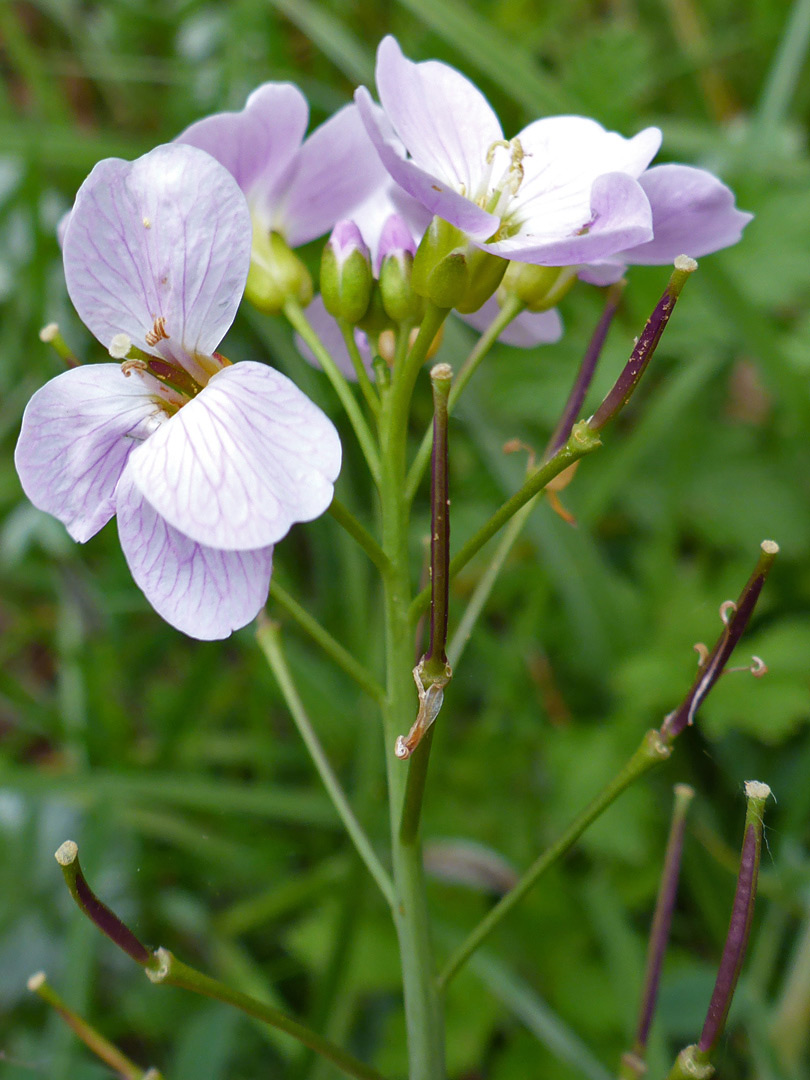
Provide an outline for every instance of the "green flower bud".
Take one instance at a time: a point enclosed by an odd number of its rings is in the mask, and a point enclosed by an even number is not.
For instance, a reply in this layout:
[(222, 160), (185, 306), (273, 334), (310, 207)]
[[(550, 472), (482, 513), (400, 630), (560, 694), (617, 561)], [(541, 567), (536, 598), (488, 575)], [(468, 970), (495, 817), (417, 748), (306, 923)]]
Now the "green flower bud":
[(526, 305), (527, 311), (540, 312), (554, 308), (573, 286), (577, 279), (575, 267), (560, 267), (542, 266), (519, 262), (510, 262), (499, 289), (498, 296), (500, 303), (506, 296), (514, 296)]
[(254, 222), (250, 265), (245, 290), (245, 298), (259, 310), (268, 314), (277, 314), (282, 311), (286, 300), (290, 297), (305, 307), (311, 301), (313, 294), (312, 279), (306, 267), (278, 233), (267, 233)]
[(416, 246), (407, 225), (399, 215), (393, 214), (387, 220), (380, 236), (379, 255), (380, 262), (379, 279), (380, 293), (384, 309), (394, 323), (419, 320), (424, 312), (424, 299), (415, 293), (412, 286), (412, 271)]
[(344, 320), (351, 325), (356, 325), (367, 312), (371, 298), (373, 280), (369, 252), (357, 227), (352, 221), (345, 220), (337, 223), (324, 248), (321, 264), (320, 283), (321, 292), (327, 311), (337, 319)]

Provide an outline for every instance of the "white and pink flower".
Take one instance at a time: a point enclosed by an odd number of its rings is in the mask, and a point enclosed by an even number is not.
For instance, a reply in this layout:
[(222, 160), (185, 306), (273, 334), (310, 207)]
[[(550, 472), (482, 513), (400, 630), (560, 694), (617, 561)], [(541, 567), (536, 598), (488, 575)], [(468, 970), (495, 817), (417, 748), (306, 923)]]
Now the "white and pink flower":
[(274, 546), (295, 522), (314, 519), (328, 508), (342, 459), (335, 426), (286, 377), (256, 361), (232, 364), (215, 351), (235, 316), (244, 288), (250, 258), (251, 220), (244, 196), (228, 171), (200, 149), (175, 144), (158, 148), (133, 163), (111, 158), (97, 165), (79, 191), (65, 232), (63, 253), (68, 292), (83, 322), (121, 363), (84, 366), (64, 372), (35, 394), (25, 412), (15, 458), (23, 489), (35, 505), (61, 519), (74, 539), (84, 543), (116, 513), (120, 540), (133, 577), (157, 611), (174, 626), (199, 639), (223, 638), (252, 619), (266, 600)]

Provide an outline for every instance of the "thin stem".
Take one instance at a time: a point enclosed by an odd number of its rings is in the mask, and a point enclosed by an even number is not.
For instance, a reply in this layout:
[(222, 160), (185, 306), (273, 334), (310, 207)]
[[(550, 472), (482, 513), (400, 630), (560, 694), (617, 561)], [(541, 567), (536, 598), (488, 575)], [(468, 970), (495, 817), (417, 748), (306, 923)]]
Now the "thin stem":
[(727, 623), (712, 651), (701, 664), (692, 686), (680, 706), (666, 717), (661, 728), (662, 735), (671, 740), (678, 736), (687, 726), (692, 724), (698, 709), (721, 675), (726, 664), (749, 622), (767, 576), (779, 549), (778, 544), (766, 539), (760, 546), (760, 554), (755, 570), (744, 587), (736, 603), (728, 602), (733, 610), (733, 614)]
[(235, 990), (177, 960), (167, 949), (159, 948), (153, 952), (147, 949), (111, 910), (98, 899), (86, 881), (79, 865), (77, 845), (72, 841), (65, 841), (55, 853), (71, 894), (83, 913), (117, 945), (144, 968), (151, 982), (181, 987), (233, 1006), (289, 1034), (341, 1068), (346, 1074), (359, 1080), (382, 1080), (381, 1074), (277, 1009)]
[(745, 954), (753, 916), (762, 843), (764, 807), (771, 793), (767, 784), (756, 781), (749, 781), (745, 784), (747, 804), (743, 843), (738, 876), (729, 928), (713, 992), (699, 1042), (682, 1049), (677, 1058), (666, 1080), (709, 1080), (716, 1070), (709, 1060), (722, 1035)]
[(433, 732), (432, 728), (442, 704), (444, 689), (453, 675), (446, 654), (449, 588), (448, 566), (449, 553), (448, 420), (447, 402), (452, 380), (452, 370), (448, 364), (438, 364), (431, 370), (434, 410), (431, 487), (430, 582), (430, 629), (428, 649), (416, 666), (415, 674), (421, 686), (418, 716), (407, 738), (397, 739), (397, 756), (404, 756), (405, 749), (410, 757), (399, 837), (405, 845), (413, 843), (418, 834)]
[[(451, 580), (473, 557), (522, 507), (558, 475), (575, 462), (601, 446), (599, 436), (589, 428), (586, 421), (576, 425), (567, 443), (549, 460), (537, 468), (527, 479), (519, 490), (503, 504), (499, 510), (470, 538), (450, 561), (449, 574)], [(425, 589), (416, 596), (411, 605), (411, 618), (414, 622), (430, 600), (429, 589)]]
[(755, 781), (748, 781), (745, 786), (747, 803), (744, 833), (739, 872), (728, 933), (705, 1023), (698, 1044), (698, 1050), (708, 1055), (715, 1049), (723, 1032), (745, 954), (751, 927), (755, 902), (763, 832), (763, 818), (765, 805), (772, 792), (768, 785)]
[(598, 432), (621, 411), (635, 390), (654, 353), (669, 320), (685, 283), (698, 266), (695, 260), (681, 255), (676, 258), (675, 267), (665, 291), (648, 320), (637, 342), (625, 367), (611, 390), (588, 422), (591, 431)]
[(315, 1051), (342, 1070), (345, 1074), (358, 1080), (382, 1080), (381, 1073), (277, 1009), (229, 987), (180, 961), (168, 950), (159, 947), (152, 956), (152, 963), (147, 969), (147, 975), (152, 983), (177, 987), (230, 1005), (290, 1035), (305, 1046)]
[[(461, 393), (503, 330), (526, 306), (514, 296), (510, 296), (505, 304), (478, 340), (456, 375), (448, 400), (448, 413), (451, 414)], [(407, 504), (412, 501), (430, 460), (432, 447), (432, 427), (428, 427), (407, 476), (404, 497)]]
[(298, 302), (289, 297), (284, 303), (284, 313), (291, 325), (301, 336), (310, 348), (329, 379), (340, 400), (353, 428), (375, 483), (379, 486), (380, 474), (380, 465), (379, 456), (375, 440), (350, 386), (310, 324)]
[(308, 612), (274, 579), (271, 578), (270, 595), (323, 650), (330, 657), (367, 693), (379, 703), (385, 699), (385, 691), (366, 668), (361, 664)]
[(379, 416), (380, 406), (380, 399), (369, 378), (364, 362), (357, 345), (353, 326), (344, 320), (338, 320), (350, 358), (355, 369), (360, 387), (367, 404), (375, 418)]
[(447, 653), (449, 663), (455, 670), (461, 658), (477, 621), (490, 595), (499, 574), (509, 554), (517, 540), (534, 508), (543, 496), (541, 492), (536, 495), (517, 512), (508, 524), (499, 542), (492, 559), (476, 585), (465, 610), (448, 646)]
[(102, 1061), (125, 1080), (161, 1080), (161, 1074), (155, 1069), (143, 1070), (125, 1055), (62, 1000), (48, 983), (45, 974), (41, 972), (32, 976), (28, 981), (28, 989), (37, 995), (57, 1012), (85, 1045)]
[(80, 366), (80, 362), (68, 345), (61, 333), (58, 324), (54, 323), (49, 323), (39, 331), (39, 338), (43, 343), (50, 344), (60, 358), (68, 368), (72, 368)]
[(594, 375), (606, 338), (622, 297), (627, 282), (623, 279), (608, 288), (603, 312), (586, 349), (574, 384), (568, 398), (562, 414), (545, 450), (543, 459), (547, 460), (555, 455), (562, 447), (570, 436), (574, 424), (578, 417)]
[(390, 385), (384, 394), (380, 426), (383, 481), (380, 487), (383, 547), (392, 564), (392, 573), (384, 580), (387, 698), (383, 714), (393, 866), (397, 903), (395, 914), (402, 969), (410, 1080), (444, 1080), (444, 1042), (441, 1004), (433, 980), (434, 964), (427, 909), (420, 832), (404, 840), (400, 830), (406, 782), (405, 768), (395, 754), (396, 737), (412, 723), (416, 696), (412, 676), (413, 654), (412, 630), (408, 616), (411, 594), (407, 507), (402, 498), (405, 473), (407, 422), (412, 391), (418, 371), (447, 312), (430, 306), (409, 355), (398, 354)]
[(675, 798), (670, 831), (665, 854), (664, 865), (649, 940), (644, 983), (641, 998), (637, 1031), (633, 1050), (622, 1058), (620, 1073), (621, 1080), (637, 1080), (646, 1073), (645, 1057), (649, 1032), (655, 1010), (663, 960), (669, 938), (671, 923), (676, 899), (687, 813), (695, 791), (688, 785), (680, 784), (675, 786)]
[(380, 546), (371, 534), (344, 505), (334, 497), (327, 511), (363, 549), (383, 576), (390, 571), (390, 562)]
[(58, 847), (55, 857), (62, 870), (65, 881), (73, 899), (82, 911), (98, 928), (139, 965), (146, 966), (150, 962), (151, 954), (147, 948), (119, 918), (119, 917), (96, 896), (88, 884), (81, 869), (78, 856), (78, 846), (74, 841), (68, 840)]
[(670, 756), (671, 749), (656, 730), (647, 731), (636, 751), (621, 770), (576, 818), (558, 840), (543, 852), (524, 874), (516, 885), (495, 905), (451, 956), (442, 970), (438, 980), (440, 989), (444, 989), (456, 973), (519, 902), (530, 892), (542, 875), (566, 854), (592, 822), (596, 820), (628, 787), (656, 765)]
[(435, 366), (431, 372), (434, 410), (431, 492), (430, 579), (430, 629), (429, 644), (422, 663), (423, 682), (447, 678), (446, 638), (447, 634), (449, 583), (448, 575), (450, 526), (449, 519), (448, 454), (448, 397), (451, 388), (452, 370), (446, 363)]
[(278, 625), (268, 620), (263, 620), (256, 631), (257, 640), (276, 678), (287, 705), (327, 792), (331, 799), (356, 849), (389, 905), (393, 907), (395, 903), (393, 884), (373, 849), (367, 835), (357, 819), (339, 782), (327, 759), (320, 742), (302, 703), (285, 658)]

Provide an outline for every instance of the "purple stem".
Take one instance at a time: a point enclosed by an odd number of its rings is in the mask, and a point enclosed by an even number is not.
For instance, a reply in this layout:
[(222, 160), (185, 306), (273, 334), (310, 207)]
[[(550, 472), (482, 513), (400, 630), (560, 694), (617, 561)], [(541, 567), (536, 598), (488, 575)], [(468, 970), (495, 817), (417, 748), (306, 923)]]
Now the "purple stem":
[(143, 966), (149, 966), (152, 961), (152, 955), (127, 926), (94, 893), (84, 877), (79, 862), (77, 845), (72, 841), (67, 841), (60, 846), (55, 856), (61, 868), (70, 893), (81, 910), (97, 927), (136, 962)]
[(675, 268), (665, 291), (648, 320), (622, 373), (589, 422), (590, 429), (598, 432), (615, 417), (628, 401), (653, 355), (674, 308), (684, 284), (697, 265), (695, 261), (679, 255), (675, 262)]
[(695, 791), (690, 786), (681, 784), (675, 787), (675, 802), (662, 875), (649, 941), (644, 985), (634, 1052), (639, 1058), (643, 1058), (656, 1005), (663, 958), (668, 943), (672, 918), (676, 900), (687, 812)]
[(578, 374), (562, 414), (543, 455), (544, 462), (553, 457), (565, 444), (570, 436), (573, 425), (578, 417), (588, 390), (591, 384), (602, 349), (620, 301), (626, 282), (623, 280), (611, 286), (607, 291), (605, 307), (584, 354)]
[[(757, 886), (763, 828), (762, 818), (765, 802), (770, 793), (768, 786), (751, 781), (746, 785), (749, 797), (739, 871), (729, 928), (712, 996), (698, 1045), (698, 1052), (708, 1055), (715, 1049), (723, 1031), (746, 950), (752, 922)], [(751, 788), (757, 788), (757, 794), (752, 796)]]
[(453, 372), (447, 364), (438, 364), (431, 371), (434, 404), (433, 445), (431, 463), (431, 527), (430, 550), (430, 584), (431, 588), (429, 645), (422, 662), (424, 675), (437, 678), (445, 678), (447, 665), (446, 649), (448, 614), (449, 576), (449, 528), (448, 451), (448, 398)]
[(705, 662), (700, 667), (692, 686), (680, 706), (666, 717), (661, 728), (661, 734), (671, 741), (693, 722), (698, 709), (716, 683), (750, 619), (768, 573), (779, 549), (775, 542), (767, 540), (761, 543), (761, 552), (756, 568), (743, 589), (736, 604), (736, 609)]

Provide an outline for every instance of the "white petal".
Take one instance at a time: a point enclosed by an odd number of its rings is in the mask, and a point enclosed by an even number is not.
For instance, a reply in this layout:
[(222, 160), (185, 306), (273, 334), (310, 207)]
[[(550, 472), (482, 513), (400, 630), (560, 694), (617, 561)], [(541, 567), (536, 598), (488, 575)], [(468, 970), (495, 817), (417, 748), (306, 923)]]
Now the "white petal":
[(661, 133), (657, 128), (646, 129), (630, 140), (608, 131), (592, 120), (575, 116), (545, 118), (531, 124), (518, 135), (525, 156), (523, 160), (524, 177), (514, 201), (519, 210), (516, 215), (525, 221), (524, 229), (535, 236), (560, 237), (572, 233), (588, 223), (591, 215), (591, 193), (594, 182), (600, 175), (621, 172), (636, 179), (660, 147)]
[(268, 82), (253, 90), (242, 112), (223, 112), (206, 117), (190, 126), (177, 137), (176, 141), (198, 147), (213, 156), (232, 174), (253, 208), (261, 213), (266, 226), (270, 226), (268, 201), (280, 180), (288, 170), (300, 148), (308, 123), (308, 105), (302, 92), (292, 84)]
[(489, 147), (504, 137), (499, 121), (483, 94), (462, 74), (448, 65), (437, 61), (414, 63), (405, 57), (395, 39), (389, 35), (380, 43), (377, 56), (376, 81), (381, 103), (399, 137), (418, 167), (472, 197), (486, 171), (486, 157)]
[(114, 515), (114, 491), (131, 451), (153, 432), (165, 415), (136, 376), (125, 377), (117, 363), (74, 368), (50, 381), (34, 395), (26, 408), (14, 459), (24, 491), (33, 504), (61, 520), (74, 540), (85, 542)]
[(162, 517), (192, 540), (227, 550), (246, 550), (264, 547), (282, 538), (294, 522), (311, 520), (328, 509), (341, 462), (341, 444), (332, 422), (286, 377), (261, 363), (241, 362), (214, 375), (206, 388), (133, 453), (130, 464), (134, 483)]
[(266, 602), (272, 567), (272, 546), (253, 551), (224, 551), (197, 544), (167, 524), (142, 496), (126, 470), (119, 483), (116, 495), (119, 538), (134, 579), (156, 611), (171, 625), (192, 637), (202, 640), (223, 639), (252, 620)]
[(113, 158), (100, 162), (81, 186), (62, 242), (67, 289), (82, 320), (106, 347), (117, 334), (124, 333), (142, 350), (155, 353), (146, 336), (162, 316), (168, 340), (161, 341), (160, 352), (181, 362), (183, 353), (211, 355), (232, 323), (241, 298), (249, 266), (252, 229), (247, 203), (231, 174), (208, 154), (192, 146), (174, 144), (159, 147), (132, 163)]

